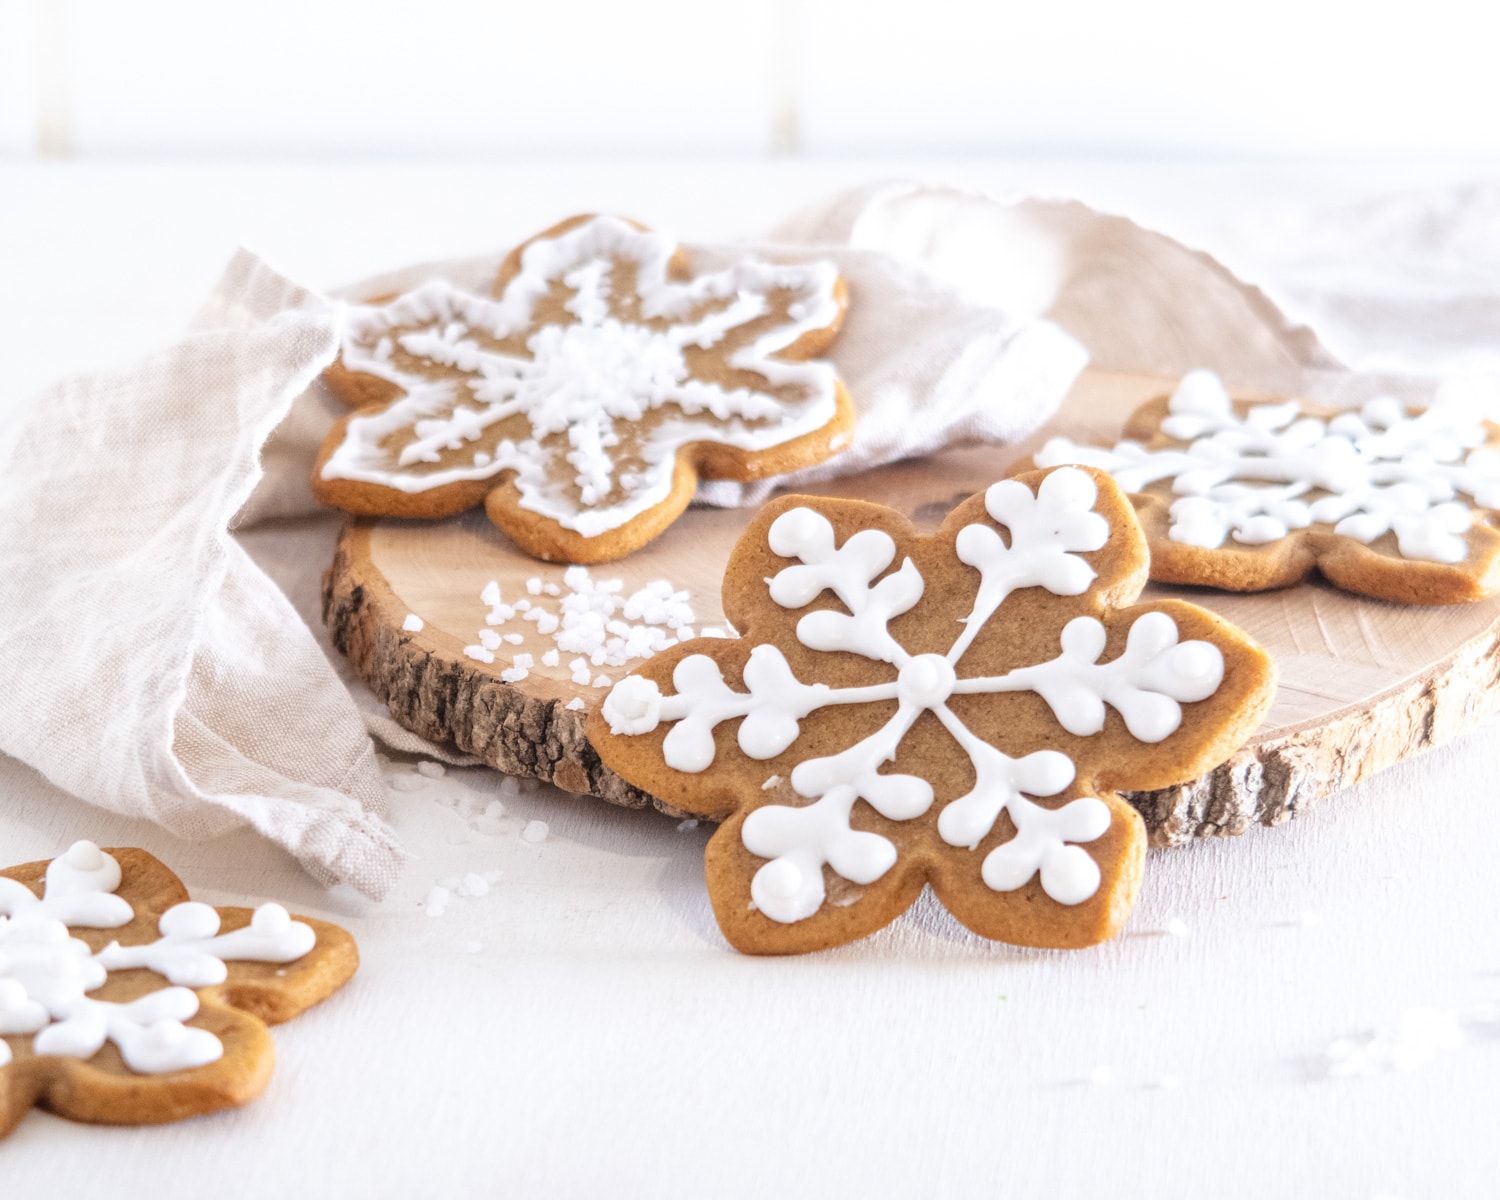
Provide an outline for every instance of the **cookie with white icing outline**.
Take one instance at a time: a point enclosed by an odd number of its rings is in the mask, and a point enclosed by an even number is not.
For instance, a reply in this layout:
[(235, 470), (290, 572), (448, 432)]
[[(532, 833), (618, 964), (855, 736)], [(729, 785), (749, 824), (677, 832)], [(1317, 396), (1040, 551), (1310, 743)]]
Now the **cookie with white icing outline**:
[(175, 1121), (246, 1103), (264, 1090), (274, 1066), (274, 1047), (266, 1026), (294, 1018), (341, 987), (358, 967), (353, 937), (337, 926), (309, 918), (293, 918), (276, 903), (255, 908), (215, 908), (191, 901), (181, 881), (157, 859), (139, 848), (101, 850), (90, 842), (78, 842), (59, 858), (0, 870), (0, 1138), (9, 1133), (33, 1105), (72, 1120), (106, 1124), (155, 1124)]
[(615, 686), (586, 728), (606, 765), (675, 808), (724, 821), (708, 846), (706, 872), (714, 911), (730, 944), (749, 953), (796, 953), (837, 945), (871, 933), (903, 913), (927, 883), (959, 921), (985, 937), (1031, 946), (1080, 947), (1104, 941), (1122, 928), (1140, 884), (1147, 838), (1142, 819), (1116, 792), (1165, 787), (1194, 778), (1228, 758), (1258, 724), (1272, 700), (1273, 670), (1267, 657), (1244, 633), (1212, 614), (1177, 599), (1134, 604), (1146, 580), (1146, 547), (1129, 501), (1102, 472), (1065, 468), (998, 483), (955, 508), (936, 535), (922, 537), (899, 512), (857, 501), (791, 496), (767, 504), (738, 542), (725, 574), (724, 609), (742, 635), (739, 640), (696, 640), (662, 653)]
[(521, 245), (507, 257), (487, 298), (439, 281), (349, 312), (339, 361), (324, 375), (329, 388), (358, 409), (327, 435), (313, 471), (313, 492), (326, 503), (360, 514), (439, 518), (483, 504), (490, 519), (528, 553), (546, 560), (592, 563), (621, 557), (663, 532), (690, 503), (699, 479), (758, 480), (820, 462), (850, 443), (854, 408), (830, 364), (819, 360), (842, 323), (847, 287), (831, 263), (780, 264), (744, 259), (716, 271), (695, 272), (690, 254), (671, 239), (619, 218), (584, 215), (563, 222)]
[(1077, 463), (1104, 469), (1133, 497), (1150, 545), (1152, 579), (1240, 592), (1289, 587), (1318, 572), (1344, 590), (1389, 600), (1432, 605), (1472, 602), (1500, 592), (1500, 426), (1481, 417), (1478, 404), (1450, 383), (1428, 409), (1410, 408), (1387, 396), (1354, 411), (1329, 410), (1294, 400), (1268, 403), (1233, 400), (1213, 373), (1198, 370), (1185, 377), (1172, 395), (1153, 399), (1130, 416), (1121, 443), (1106, 449), (1054, 437), (1033, 458), (1038, 467)]

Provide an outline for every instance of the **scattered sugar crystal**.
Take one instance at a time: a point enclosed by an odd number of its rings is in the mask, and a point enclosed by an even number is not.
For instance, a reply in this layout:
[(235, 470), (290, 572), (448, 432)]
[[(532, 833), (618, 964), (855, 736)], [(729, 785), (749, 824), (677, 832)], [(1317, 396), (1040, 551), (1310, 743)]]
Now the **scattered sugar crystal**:
[(781, 782), (781, 776), (774, 774), (765, 780), (762, 786), (762, 790), (769, 790), (777, 785)]
[(564, 707), (569, 711), (579, 711), (585, 708), (585, 702), (580, 698), (575, 697)]
[(1165, 928), (1166, 933), (1171, 936), (1177, 938), (1187, 937), (1189, 929), (1185, 921), (1179, 917), (1172, 917), (1167, 922)]
[(543, 591), (550, 597), (557, 597), (561, 595), (561, 588), (556, 583), (548, 583), (544, 585)]
[(529, 653), (522, 653), (514, 656), (512, 661), (514, 666), (518, 668), (529, 669), (535, 665), (533, 655)]
[(715, 626), (707, 626), (701, 632), (701, 636), (708, 638), (725, 638), (729, 635), (722, 628)]
[(538, 844), (545, 840), (549, 833), (549, 827), (547, 823), (539, 820), (532, 820), (527, 822), (520, 835), (522, 840), (529, 844)]
[(523, 615), (523, 620), (532, 623), (536, 623), (544, 614), (544, 610), (534, 607), (527, 609)]
[(1113, 1068), (1107, 1064), (1100, 1064), (1093, 1069), (1090, 1075), (1090, 1083), (1096, 1087), (1108, 1087), (1114, 1083), (1115, 1076)]
[(494, 607), (486, 617), (486, 623), (491, 626), (502, 625), (508, 620), (515, 615), (515, 609), (508, 605), (501, 604)]
[(1361, 1039), (1338, 1039), (1327, 1047), (1328, 1075), (1333, 1078), (1371, 1076), (1387, 1072), (1412, 1072), (1464, 1043), (1464, 1031), (1455, 1012), (1422, 1006), (1404, 1011), (1394, 1029), (1380, 1030)]
[(471, 872), (464, 875), (455, 890), (460, 897), (477, 898), (487, 895), (490, 891), (490, 885), (483, 875)]
[(492, 608), (500, 604), (501, 594), (498, 581), (491, 580), (483, 589), (480, 596), (481, 601), (487, 606)]
[(500, 673), (500, 677), (504, 682), (514, 684), (524, 680), (529, 676), (529, 672), (526, 668), (514, 667), (503, 669)]
[(542, 594), (542, 580), (538, 577), (530, 577), (526, 583), (526, 588), (529, 594), (533, 596)]
[(555, 667), (559, 665), (560, 657), (558, 650), (554, 648), (547, 651), (542, 655), (541, 661), (544, 666)]
[(684, 625), (677, 628), (679, 641), (686, 641), (691, 640), (696, 636), (693, 627), (689, 625)]
[(451, 897), (449, 889), (440, 885), (434, 885), (428, 892), (424, 905), (424, 911), (428, 917), (437, 917), (442, 916)]
[(416, 764), (415, 770), (420, 775), (430, 779), (442, 778), (446, 773), (444, 765), (435, 761), (425, 760)]
[(689, 818), (679, 822), (676, 828), (680, 832), (686, 832), (697, 828), (699, 824), (699, 820)]
[(524, 635), (517, 633), (503, 634), (503, 641), (508, 644), (513, 645), (518, 645), (524, 642)]
[(482, 645), (472, 645), (464, 647), (464, 654), (469, 658), (486, 663), (493, 663), (495, 659), (494, 654)]
[(553, 635), (559, 627), (559, 618), (552, 614), (544, 611), (539, 611), (536, 621), (537, 632), (544, 635)]
[(396, 774), (387, 779), (388, 786), (394, 790), (402, 792), (412, 792), (420, 790), (426, 786), (425, 778), (412, 774)]
[(473, 457), (474, 465), (481, 467), (488, 466), (491, 461), (491, 456), (487, 453), (483, 451), (476, 451)]
[(592, 686), (597, 689), (612, 687), (612, 681), (610, 677), (601, 673), (593, 679)]
[(515, 611), (520, 612), (526, 612), (530, 610), (532, 606), (529, 600), (523, 598), (516, 601), (514, 607)]
[(411, 632), (420, 632), (423, 630), (425, 623), (422, 618), (413, 613), (408, 613), (404, 619), (402, 627), (404, 631)]
[(493, 629), (487, 628), (478, 631), (479, 643), (489, 650), (496, 650), (501, 644), (501, 636), (495, 633)]

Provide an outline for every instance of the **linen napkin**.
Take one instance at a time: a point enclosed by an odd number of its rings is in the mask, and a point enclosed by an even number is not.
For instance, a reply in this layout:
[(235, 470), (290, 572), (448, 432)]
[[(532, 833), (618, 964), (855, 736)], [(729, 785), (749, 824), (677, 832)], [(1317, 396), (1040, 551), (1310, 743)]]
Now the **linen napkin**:
[[(334, 524), (314, 513), (308, 478), (313, 452), (338, 409), (315, 379), (336, 353), (341, 305), (291, 284), (242, 251), (181, 343), (128, 369), (63, 383), (21, 409), (0, 433), (0, 638), (12, 676), (0, 702), (0, 747), (90, 803), (154, 820), (186, 837), (207, 837), (244, 822), (293, 852), (320, 880), (346, 882), (374, 898), (388, 891), (401, 865), (368, 728), (398, 749), (443, 752), (395, 726), (341, 662), (333, 666), (318, 646), (315, 579), (331, 555)], [(1052, 413), (1086, 360), (1169, 373), (1204, 364), (1265, 387), (1333, 363), (1315, 340), (1209, 258), (1123, 220), (1068, 203), (1006, 203), (944, 189), (883, 185), (836, 197), (789, 220), (772, 244), (697, 248), (705, 265), (738, 253), (835, 258), (852, 286), (849, 319), (831, 354), (857, 405), (858, 429), (851, 450), (791, 482), (856, 470), (960, 440), (1023, 438)], [(463, 287), (488, 288), (501, 257), (494, 255), (410, 269), (366, 281), (346, 294), (372, 298), (441, 274)], [(768, 488), (715, 483), (701, 489), (701, 503), (753, 504)]]

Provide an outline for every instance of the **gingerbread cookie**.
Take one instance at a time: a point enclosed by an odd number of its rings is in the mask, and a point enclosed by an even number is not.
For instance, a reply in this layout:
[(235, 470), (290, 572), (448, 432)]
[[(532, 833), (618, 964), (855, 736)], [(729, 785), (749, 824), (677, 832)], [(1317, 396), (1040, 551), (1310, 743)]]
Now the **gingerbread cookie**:
[(712, 273), (694, 274), (689, 255), (668, 238), (614, 217), (580, 215), (523, 244), (503, 263), (490, 299), (435, 281), (381, 304), (350, 309), (339, 363), (324, 376), (328, 385), (358, 410), (328, 434), (314, 468), (313, 489), (321, 500), (354, 513), (437, 518), (483, 504), (491, 520), (526, 551), (542, 559), (590, 563), (621, 557), (662, 532), (691, 501), (699, 478), (749, 481), (820, 462), (848, 444), (854, 419), (851, 403), (828, 362), (810, 361), (829, 346), (842, 319), (847, 289), (830, 263), (781, 265), (747, 259)]
[(330, 995), (353, 975), (359, 959), (350, 934), (326, 922), (292, 917), (279, 905), (218, 909), (190, 900), (181, 882), (159, 861), (140, 849), (104, 849), (80, 841), (58, 859), (0, 870), (0, 1138), (9, 1133), (33, 1104), (73, 1120), (110, 1124), (152, 1124), (169, 1122), (245, 1103), (264, 1089), (273, 1068), (274, 1050), (266, 1025), (289, 1020)]
[(1146, 580), (1147, 550), (1129, 503), (1103, 473), (1067, 468), (998, 483), (955, 508), (936, 535), (920, 536), (898, 512), (862, 502), (790, 496), (764, 508), (736, 546), (723, 582), (724, 609), (743, 636), (738, 640), (697, 640), (664, 652), (615, 686), (588, 723), (588, 735), (607, 766), (675, 807), (725, 821), (708, 846), (707, 879), (718, 922), (732, 945), (750, 954), (803, 952), (841, 944), (882, 928), (908, 907), (928, 882), (959, 921), (983, 936), (1031, 946), (1080, 947), (1109, 938), (1121, 928), (1139, 887), (1146, 841), (1143, 821), (1115, 790), (1158, 788), (1191, 779), (1223, 761), (1257, 725), (1272, 699), (1272, 669), (1266, 656), (1240, 631), (1206, 611), (1174, 599), (1133, 606)]
[(1373, 400), (1357, 411), (1336, 412), (1293, 401), (1265, 403), (1234, 402), (1214, 374), (1200, 370), (1187, 375), (1173, 394), (1150, 402), (1131, 415), (1123, 441), (1111, 448), (1083, 446), (1061, 437), (1050, 440), (1033, 459), (1040, 466), (1080, 463), (1108, 471), (1134, 499), (1150, 545), (1152, 579), (1238, 591), (1257, 591), (1295, 584), (1317, 571), (1347, 591), (1408, 603), (1447, 604), (1478, 600), (1500, 592), (1500, 431), (1450, 385), (1429, 409), (1407, 408), (1389, 397)]

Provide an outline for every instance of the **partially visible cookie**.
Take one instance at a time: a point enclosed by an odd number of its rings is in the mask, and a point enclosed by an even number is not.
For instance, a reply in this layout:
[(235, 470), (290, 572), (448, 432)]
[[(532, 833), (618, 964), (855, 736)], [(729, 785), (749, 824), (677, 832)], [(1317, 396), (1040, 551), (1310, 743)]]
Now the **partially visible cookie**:
[(473, 295), (438, 280), (379, 304), (350, 309), (340, 360), (324, 377), (329, 387), (358, 410), (331, 431), (317, 457), (312, 486), (320, 500), (355, 513), (437, 518), (483, 504), (491, 520), (527, 552), (547, 560), (593, 563), (621, 557), (665, 530), (691, 501), (699, 478), (749, 481), (820, 462), (850, 443), (854, 409), (829, 363), (817, 361), (839, 330), (847, 287), (831, 263), (779, 264), (746, 259), (716, 271), (696, 274), (689, 254), (665, 236), (610, 216), (579, 216), (563, 222), (519, 247), (504, 262), (490, 297)]
[(724, 821), (707, 848), (707, 881), (718, 922), (732, 946), (749, 953), (797, 953), (838, 945), (877, 930), (906, 910), (927, 883), (959, 921), (983, 936), (1030, 946), (1081, 948), (1119, 931), (1140, 887), (1146, 842), (1143, 821), (1118, 790), (1159, 788), (1192, 779), (1224, 761), (1258, 725), (1273, 696), (1273, 671), (1267, 656), (1241, 631), (1202, 609), (1173, 599), (1135, 605), (1146, 578), (1147, 550), (1129, 502), (1102, 472), (1064, 468), (998, 483), (955, 508), (937, 534), (925, 537), (893, 509), (856, 501), (790, 496), (767, 504), (739, 540), (725, 574), (723, 607), (742, 638), (692, 641), (662, 653), (616, 685), (588, 722), (587, 735), (608, 767), (674, 807)]
[(0, 870), (0, 1138), (9, 1133), (33, 1105), (77, 1121), (132, 1125), (170, 1122), (245, 1103), (265, 1089), (274, 1065), (274, 1049), (266, 1026), (293, 1018), (342, 986), (357, 969), (358, 955), (352, 936), (337, 926), (306, 918), (293, 918), (280, 905), (219, 909), (191, 901), (181, 882), (159, 861), (140, 849), (105, 849), (80, 841), (59, 858)]
[(1257, 403), (1232, 400), (1215, 374), (1199, 370), (1186, 376), (1172, 395), (1148, 402), (1130, 417), (1123, 442), (1105, 449), (1054, 437), (1035, 455), (1036, 466), (1080, 463), (1108, 471), (1135, 500), (1150, 546), (1152, 579), (1238, 591), (1257, 591), (1293, 585), (1318, 571), (1344, 590), (1400, 602), (1438, 605), (1474, 601), (1500, 593), (1500, 426), (1486, 420), (1457, 387), (1443, 389), (1430, 409), (1409, 408), (1388, 397), (1371, 401), (1356, 411), (1332, 411), (1296, 401)]

